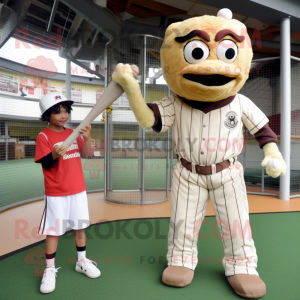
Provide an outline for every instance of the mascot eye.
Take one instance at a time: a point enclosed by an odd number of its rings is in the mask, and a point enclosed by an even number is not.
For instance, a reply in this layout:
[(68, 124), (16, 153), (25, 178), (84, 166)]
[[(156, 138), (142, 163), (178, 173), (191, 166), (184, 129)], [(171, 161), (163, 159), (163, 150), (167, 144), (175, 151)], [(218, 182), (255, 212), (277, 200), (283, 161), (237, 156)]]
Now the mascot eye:
[(199, 40), (193, 40), (186, 44), (184, 50), (184, 54), (185, 60), (189, 63), (194, 64), (198, 63), (207, 59), (209, 55), (209, 49), (207, 45), (203, 42)]
[(219, 44), (216, 51), (218, 59), (224, 61), (222, 62), (230, 63), (234, 62), (236, 59), (238, 53), (238, 49), (235, 43), (231, 40), (224, 40), (219, 43)]

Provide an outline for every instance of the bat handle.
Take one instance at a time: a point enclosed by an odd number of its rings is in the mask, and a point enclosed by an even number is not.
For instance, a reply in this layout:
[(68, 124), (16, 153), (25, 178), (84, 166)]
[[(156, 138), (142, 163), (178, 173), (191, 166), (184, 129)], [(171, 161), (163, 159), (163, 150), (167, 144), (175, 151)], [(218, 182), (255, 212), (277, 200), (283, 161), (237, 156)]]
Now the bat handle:
[[(112, 80), (107, 87), (104, 92), (100, 100), (98, 101), (85, 118), (67, 139), (62, 143), (61, 147), (69, 147), (80, 135), (80, 129), (92, 123), (97, 116), (101, 114), (104, 110), (123, 94), (124, 92), (123, 88), (117, 83), (113, 80)], [(139, 74), (139, 69), (136, 65), (132, 65), (131, 67), (133, 76), (135, 77)]]

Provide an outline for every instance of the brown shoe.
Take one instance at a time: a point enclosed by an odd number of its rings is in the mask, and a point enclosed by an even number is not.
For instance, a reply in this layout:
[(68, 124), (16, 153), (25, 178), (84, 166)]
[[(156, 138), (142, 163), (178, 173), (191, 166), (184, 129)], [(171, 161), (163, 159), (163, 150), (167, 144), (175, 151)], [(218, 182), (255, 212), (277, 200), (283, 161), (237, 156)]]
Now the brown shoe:
[(188, 268), (180, 266), (168, 266), (164, 271), (162, 277), (162, 281), (167, 285), (177, 287), (184, 287), (190, 284), (192, 281), (194, 275), (194, 271)]
[(241, 274), (237, 274), (233, 276), (228, 276), (227, 279), (230, 284), (236, 293), (241, 296), (245, 298), (259, 298), (265, 295), (266, 293), (266, 286), (264, 282), (256, 275)]

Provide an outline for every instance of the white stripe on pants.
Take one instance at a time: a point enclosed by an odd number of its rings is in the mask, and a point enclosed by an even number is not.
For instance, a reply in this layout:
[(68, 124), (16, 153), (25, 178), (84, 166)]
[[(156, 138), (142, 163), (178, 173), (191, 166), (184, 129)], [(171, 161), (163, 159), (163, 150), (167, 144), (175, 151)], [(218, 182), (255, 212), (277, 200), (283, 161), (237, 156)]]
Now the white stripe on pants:
[(238, 161), (231, 167), (213, 175), (202, 175), (194, 174), (182, 166), (180, 162), (177, 162), (173, 171), (171, 197), (171, 215), (168, 239), (168, 249), (167, 258), (169, 266), (183, 266), (195, 270), (198, 260), (197, 242), (199, 229), (204, 219), (209, 197), (214, 209), (224, 248), (224, 253), (223, 264), (226, 276), (237, 274), (253, 274), (258, 275), (256, 270), (257, 264), (257, 257), (249, 221), (249, 211), (244, 179), (243, 174), (243, 167)]

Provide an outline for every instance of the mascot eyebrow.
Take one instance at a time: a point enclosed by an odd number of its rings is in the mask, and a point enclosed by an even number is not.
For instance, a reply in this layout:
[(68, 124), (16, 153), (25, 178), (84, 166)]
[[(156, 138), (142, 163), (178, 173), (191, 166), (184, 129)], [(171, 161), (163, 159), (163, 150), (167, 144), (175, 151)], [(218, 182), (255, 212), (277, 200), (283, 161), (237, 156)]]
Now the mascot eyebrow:
[(204, 40), (209, 42), (210, 40), (210, 38), (207, 32), (200, 30), (194, 30), (184, 36), (178, 37), (175, 38), (176, 41), (182, 43), (196, 36), (203, 38)]
[(239, 42), (243, 42), (245, 38), (245, 36), (240, 36), (238, 35), (233, 31), (229, 29), (224, 29), (220, 31), (216, 34), (215, 39), (216, 42), (220, 41), (223, 37), (227, 35), (231, 35), (233, 38)]

